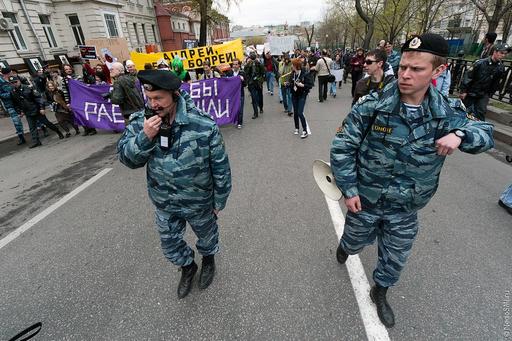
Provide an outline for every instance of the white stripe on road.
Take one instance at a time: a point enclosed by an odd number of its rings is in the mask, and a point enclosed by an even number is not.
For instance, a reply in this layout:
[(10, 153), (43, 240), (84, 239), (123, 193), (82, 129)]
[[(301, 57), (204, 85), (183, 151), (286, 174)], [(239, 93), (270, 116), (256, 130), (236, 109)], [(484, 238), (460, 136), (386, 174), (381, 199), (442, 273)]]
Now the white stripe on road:
[(49, 215), (54, 211), (63, 205), (92, 184), (112, 170), (112, 168), (105, 168), (96, 175), (88, 180), (84, 183), (63, 197), (58, 201), (34, 217), (12, 232), (2, 239), (0, 241), (0, 249), (2, 248), (43, 219)]
[[(353, 255), (348, 257), (346, 264), (353, 289), (357, 301), (368, 339), (372, 341), (385, 341), (390, 340), (389, 335), (386, 328), (380, 321), (377, 314), (376, 309), (369, 295), (370, 286), (360, 259), (358, 255)], [(338, 202), (331, 199), (326, 196), (325, 197), (337, 236), (338, 242), (343, 234), (345, 219), (342, 211)]]

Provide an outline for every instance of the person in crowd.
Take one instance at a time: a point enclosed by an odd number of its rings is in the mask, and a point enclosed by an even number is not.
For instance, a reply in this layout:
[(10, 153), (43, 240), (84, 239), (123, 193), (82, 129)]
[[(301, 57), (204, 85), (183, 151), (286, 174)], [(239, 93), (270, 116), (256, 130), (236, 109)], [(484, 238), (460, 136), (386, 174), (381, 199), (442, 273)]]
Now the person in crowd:
[(343, 195), (348, 211), (345, 222), (344, 231), (336, 252), (337, 261), (344, 265), (349, 255), (357, 254), (378, 239), (378, 257), (377, 266), (373, 273), (374, 286), (370, 289), (370, 297), (376, 306), (379, 319), (388, 328), (395, 326), (395, 316), (386, 296), (390, 287), (396, 284), (411, 252), (418, 229), (417, 212), (427, 204), (438, 188), (440, 174), (445, 159), (457, 149), (472, 154), (481, 153), (493, 147), (493, 126), (487, 123), (468, 119), (460, 100), (447, 98), (434, 89), (431, 80), (436, 78), (444, 71), (449, 48), (446, 40), (438, 34), (426, 33), (406, 41), (402, 48), (398, 79), (385, 86), (381, 94), (372, 93), (356, 104), (337, 131), (331, 147), (330, 160), (335, 180)]
[(483, 59), (477, 60), (469, 70), (465, 72), (463, 80), (460, 86), (460, 93), (459, 97), (463, 100), (464, 104), (473, 115), (480, 120), (485, 120), (486, 109), (490, 98), (498, 89), (501, 79), (506, 75), (504, 66), (502, 61), (510, 51), (510, 47), (506, 44), (499, 44), (493, 47), (490, 57)]
[(248, 59), (244, 69), (246, 76), (246, 82), (251, 96), (253, 109), (254, 113), (252, 119), (258, 118), (258, 106), (259, 108), (259, 113), (263, 113), (263, 99), (262, 92), (263, 84), (265, 77), (265, 69), (263, 65), (257, 60), (257, 56), (255, 52), (251, 52)]
[(352, 85), (351, 94), (353, 98), (355, 95), (355, 88), (358, 81), (362, 78), (363, 74), (364, 61), (365, 57), (364, 56), (364, 50), (361, 48), (357, 48), (356, 53), (350, 60), (350, 64), (352, 83)]
[(485, 34), (483, 45), (484, 43), (483, 49), (480, 56), (480, 59), (484, 59), (489, 57), (492, 54), (491, 51), (497, 37), (497, 34), (494, 32), (489, 32)]
[(188, 71), (184, 69), (183, 61), (182, 60), (179, 56), (175, 56), (172, 62), (172, 71), (179, 77), (182, 82), (189, 83), (191, 82), (191, 77)]
[(397, 76), (398, 74), (398, 68), (400, 60), (400, 53), (399, 53), (393, 49), (393, 44), (389, 41), (385, 43), (385, 51), (387, 54), (387, 62), (391, 67), (393, 71), (393, 74)]
[(9, 76), (9, 82), (13, 85), (13, 89), (11, 95), (14, 106), (17, 112), (22, 116), (26, 116), (30, 131), (32, 140), (32, 145), (28, 148), (34, 148), (42, 145), (37, 130), (37, 123), (39, 122), (47, 127), (57, 133), (60, 139), (64, 139), (64, 136), (56, 126), (48, 120), (45, 114), (44, 102), (37, 90), (21, 84), (21, 80), (16, 76)]
[(24, 130), (23, 125), (20, 114), (16, 110), (13, 103), (11, 95), (13, 88), (12, 84), (9, 82), (9, 78), (12, 72), (10, 67), (5, 67), (1, 69), (2, 77), (0, 77), (0, 99), (4, 109), (10, 117), (13, 123), (18, 139), (18, 145), (26, 144), (26, 140), (24, 136)]
[(214, 70), (211, 66), (211, 64), (207, 59), (203, 64), (203, 75), (202, 73), (199, 77), (199, 80), (214, 78), (220, 78), (220, 76), (218, 72)]
[(126, 72), (131, 75), (136, 77), (138, 72), (136, 68), (135, 63), (131, 60), (126, 60), (125, 65)]
[(110, 85), (107, 83), (106, 76), (102, 71), (96, 71), (95, 74), (95, 85)]
[(245, 98), (246, 77), (245, 73), (241, 68), (241, 63), (239, 59), (234, 59), (231, 65), (232, 72), (231, 70), (230, 76), (233, 77), (240, 77), (241, 81), (241, 93), (240, 108), (238, 113), (237, 124), (237, 129), (241, 129), (243, 125), (243, 118)]
[(111, 102), (118, 105), (125, 120), (125, 123), (128, 124), (130, 115), (143, 109), (144, 107), (144, 100), (139, 86), (137, 86), (137, 77), (132, 73), (124, 73), (125, 69), (121, 62), (112, 63), (111, 76), (114, 80), (113, 88), (110, 97)]
[[(70, 64), (64, 64), (62, 67), (62, 82), (59, 87), (63, 92), (65, 101), (69, 109), (71, 109), (70, 107), (71, 99), (69, 89), (69, 80), (74, 79), (72, 80), (82, 81), (81, 77), (76, 75), (73, 68)], [(84, 128), (83, 136), (94, 135), (97, 133), (96, 129), (83, 126), (83, 130)], [(98, 69), (95, 70), (98, 71)]]
[[(337, 53), (331, 65), (331, 70), (340, 70), (342, 67), (341, 53)], [(338, 82), (339, 84), (340, 89), (341, 87), (342, 81), (337, 82), (335, 81), (336, 82), (331, 82), (329, 86), (329, 93), (332, 97), (336, 98), (337, 86), (336, 88)]]
[(56, 118), (60, 126), (65, 132), (65, 137), (67, 138), (71, 136), (70, 127), (75, 130), (75, 135), (78, 135), (80, 132), (78, 126), (75, 124), (73, 116), (64, 99), (64, 95), (62, 90), (58, 89), (57, 84), (53, 81), (49, 81), (46, 83), (48, 96), (48, 101), (49, 101)]
[(289, 77), (287, 84), (291, 89), (294, 117), (294, 124), (295, 128), (294, 132), (295, 136), (299, 134), (299, 119), (303, 130), (300, 136), (303, 140), (308, 137), (307, 123), (304, 114), (304, 110), (307, 96), (312, 87), (314, 86), (312, 76), (303, 68), (302, 63), (299, 59), (292, 59), (292, 72)]
[(102, 72), (105, 76), (105, 80), (107, 84), (112, 84), (112, 80), (110, 74), (110, 70), (105, 64), (101, 63), (102, 64), (97, 64), (94, 69), (93, 75), (95, 75), (97, 71), (98, 72)]
[(279, 64), (279, 84), (283, 100), (284, 112), (288, 114), (288, 116), (293, 116), (293, 108), (291, 96), (291, 90), (289, 86), (287, 86), (287, 81), (292, 72), (292, 66), (290, 57), (286, 54), (283, 59)]
[(180, 90), (181, 80), (170, 71), (145, 70), (139, 72), (138, 77), (142, 84), (152, 115), (145, 117), (145, 110), (133, 114), (129, 124), (118, 142), (118, 155), (121, 162), (128, 167), (133, 169), (146, 166), (146, 173), (148, 192), (151, 200), (155, 206), (156, 221), (161, 241), (162, 250), (166, 258), (175, 265), (181, 267), (181, 277), (177, 290), (178, 299), (182, 299), (190, 293), (194, 276), (198, 269), (194, 252), (183, 239), (187, 222), (191, 227), (198, 239), (196, 246), (202, 257), (202, 266), (199, 278), (199, 289), (205, 289), (213, 282), (215, 271), (215, 255), (219, 250), (219, 236), (217, 218), (226, 205), (231, 188), (231, 174), (229, 162), (220, 130), (210, 115), (196, 108), (189, 94)]
[(150, 70), (154, 69), (152, 64), (150, 63), (145, 63), (144, 66), (144, 70)]
[(387, 55), (385, 51), (381, 49), (376, 49), (369, 52), (368, 53), (364, 61), (364, 72), (368, 75), (356, 82), (356, 86), (352, 106), (362, 97), (367, 95), (373, 91), (380, 91), (389, 83), (395, 79), (393, 75), (388, 75), (386, 76), (383, 69), (386, 64)]
[(265, 78), (267, 86), (267, 92), (273, 96), (274, 92), (274, 81), (278, 72), (278, 65), (276, 59), (271, 55), (270, 51), (266, 51), (263, 55), (264, 64), (265, 70)]
[(316, 64), (310, 69), (315, 71), (318, 77), (318, 102), (324, 102), (327, 98), (328, 78), (330, 74), (330, 70), (332, 66), (332, 59), (327, 56), (327, 50), (323, 49), (321, 52), (321, 56), (317, 60)]
[(169, 71), (170, 69), (168, 62), (163, 58), (162, 58), (157, 61), (157, 68), (158, 70), (162, 70)]
[(442, 94), (446, 96), (450, 95), (449, 94), (449, 90), (451, 85), (451, 74), (450, 70), (446, 64), (446, 68), (445, 70), (438, 78), (433, 80), (433, 83), (437, 90)]
[(43, 69), (38, 69), (36, 75), (32, 78), (32, 82), (35, 88), (39, 93), (42, 97), (43, 100), (46, 104), (46, 98), (45, 94), (46, 90), (46, 85), (47, 79), (45, 74), (44, 73)]

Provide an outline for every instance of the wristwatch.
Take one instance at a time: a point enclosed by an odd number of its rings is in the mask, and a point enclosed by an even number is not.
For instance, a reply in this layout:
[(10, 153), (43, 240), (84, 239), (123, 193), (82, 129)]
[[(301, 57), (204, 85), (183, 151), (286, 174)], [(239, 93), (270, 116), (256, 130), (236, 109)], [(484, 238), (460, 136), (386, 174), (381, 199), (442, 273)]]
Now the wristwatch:
[(463, 141), (464, 141), (464, 140), (466, 136), (466, 134), (461, 130), (457, 129), (451, 132), (453, 132), (453, 133)]

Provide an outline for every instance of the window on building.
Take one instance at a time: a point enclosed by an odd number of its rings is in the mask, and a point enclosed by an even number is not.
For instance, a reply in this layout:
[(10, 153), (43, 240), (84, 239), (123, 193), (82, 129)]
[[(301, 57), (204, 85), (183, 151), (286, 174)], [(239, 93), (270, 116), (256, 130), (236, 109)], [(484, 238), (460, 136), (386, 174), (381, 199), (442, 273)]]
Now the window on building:
[(133, 26), (135, 34), (137, 45), (140, 45), (140, 40), (137, 28), (137, 24), (135, 23), (133, 23)]
[(144, 43), (148, 43), (148, 41), (147, 37), (145, 24), (141, 24), (143, 35), (144, 39)]
[(108, 35), (111, 38), (115, 37), (119, 37), (119, 31), (117, 25), (116, 15), (112, 14), (109, 14), (105, 13), (104, 16), (105, 22), (107, 27)]
[(150, 25), (152, 26), (153, 40), (154, 38), (153, 42), (157, 42), (157, 38), (156, 34), (155, 25)]
[(11, 19), (11, 22), (12, 20), (14, 26), (14, 30), (8, 32), (17, 50), (27, 50), (27, 47), (18, 24), (16, 16), (14, 13), (4, 12), (2, 12), (2, 16), (5, 18)]
[(48, 42), (50, 47), (53, 48), (57, 47), (57, 43), (50, 22), (50, 16), (48, 15), (39, 15), (39, 18), (46, 36)]
[(75, 14), (70, 14), (72, 15), (68, 15), (68, 17), (73, 34), (77, 45), (85, 45), (85, 40), (78, 16)]

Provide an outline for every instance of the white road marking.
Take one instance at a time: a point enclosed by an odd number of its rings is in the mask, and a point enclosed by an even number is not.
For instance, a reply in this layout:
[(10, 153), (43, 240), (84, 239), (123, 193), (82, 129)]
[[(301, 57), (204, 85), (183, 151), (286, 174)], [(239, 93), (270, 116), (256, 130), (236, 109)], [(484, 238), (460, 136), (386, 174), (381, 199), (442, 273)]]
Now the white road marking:
[(63, 197), (58, 201), (22, 225), (2, 239), (0, 241), (0, 249), (2, 248), (18, 237), (33, 226), (70, 200), (78, 194), (98, 180), (112, 170), (112, 168), (105, 168), (96, 175), (91, 178), (75, 189)]
[[(364, 325), (368, 339), (372, 341), (385, 341), (390, 340), (388, 332), (384, 325), (380, 321), (377, 314), (376, 308), (369, 295), (370, 290), (370, 286), (360, 259), (358, 255), (353, 255), (348, 257), (346, 264), (353, 289)], [(345, 218), (338, 202), (331, 199), (326, 196), (325, 197), (337, 236), (338, 243), (341, 238), (343, 233)]]

